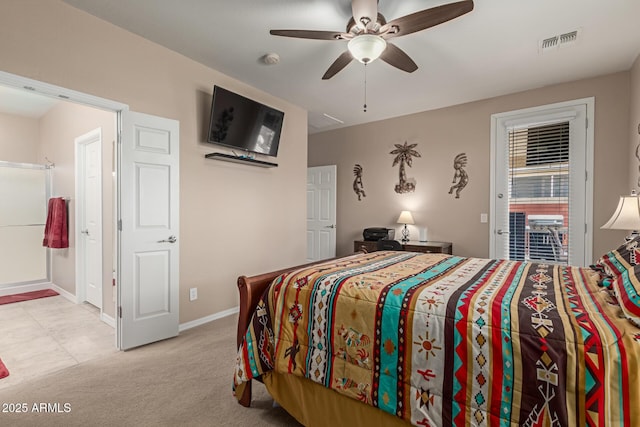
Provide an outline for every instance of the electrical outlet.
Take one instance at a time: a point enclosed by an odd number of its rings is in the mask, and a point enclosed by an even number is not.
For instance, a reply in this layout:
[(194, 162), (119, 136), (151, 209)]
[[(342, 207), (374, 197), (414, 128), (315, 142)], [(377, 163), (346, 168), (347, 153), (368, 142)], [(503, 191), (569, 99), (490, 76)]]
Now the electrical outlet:
[(189, 297), (190, 301), (192, 301), (197, 300), (198, 296), (197, 292), (197, 288), (190, 288)]
[(480, 216), (480, 222), (483, 223), (487, 223), (488, 221), (488, 214), (486, 213), (481, 213)]

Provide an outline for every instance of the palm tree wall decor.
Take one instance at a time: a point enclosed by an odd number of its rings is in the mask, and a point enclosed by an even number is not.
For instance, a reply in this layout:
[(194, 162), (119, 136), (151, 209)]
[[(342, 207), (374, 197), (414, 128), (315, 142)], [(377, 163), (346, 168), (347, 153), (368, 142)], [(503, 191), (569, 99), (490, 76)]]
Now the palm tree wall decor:
[(416, 183), (414, 178), (408, 179), (407, 180), (405, 166), (411, 167), (413, 157), (422, 157), (415, 149), (417, 143), (413, 144), (409, 144), (405, 141), (404, 145), (398, 144), (394, 144), (396, 148), (389, 153), (395, 156), (392, 166), (399, 164), (399, 183), (395, 185), (395, 192), (400, 194), (414, 191)]

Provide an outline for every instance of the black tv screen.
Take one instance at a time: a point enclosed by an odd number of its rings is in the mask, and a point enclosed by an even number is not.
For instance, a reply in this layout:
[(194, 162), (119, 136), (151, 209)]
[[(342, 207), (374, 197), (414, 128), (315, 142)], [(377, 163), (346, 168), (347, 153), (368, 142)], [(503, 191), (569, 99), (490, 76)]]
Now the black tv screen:
[(258, 153), (276, 157), (278, 149), (284, 116), (283, 112), (217, 86), (214, 87), (208, 136), (208, 142), (222, 145), (254, 153)]

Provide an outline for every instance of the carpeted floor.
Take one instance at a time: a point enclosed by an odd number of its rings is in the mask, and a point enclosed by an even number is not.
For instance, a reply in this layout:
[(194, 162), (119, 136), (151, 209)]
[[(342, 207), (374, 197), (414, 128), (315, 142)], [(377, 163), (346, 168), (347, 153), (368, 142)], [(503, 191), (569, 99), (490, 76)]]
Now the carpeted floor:
[[(102, 359), (89, 361), (0, 391), (0, 425), (25, 426), (301, 426), (280, 407), (273, 407), (271, 399), (261, 384), (255, 385), (251, 409), (240, 406), (232, 395), (231, 389), (233, 366), (235, 358), (235, 334), (236, 316), (230, 316), (183, 332), (176, 338), (153, 344), (126, 352), (119, 352)], [(26, 412), (15, 413), (17, 406), (27, 408)]]

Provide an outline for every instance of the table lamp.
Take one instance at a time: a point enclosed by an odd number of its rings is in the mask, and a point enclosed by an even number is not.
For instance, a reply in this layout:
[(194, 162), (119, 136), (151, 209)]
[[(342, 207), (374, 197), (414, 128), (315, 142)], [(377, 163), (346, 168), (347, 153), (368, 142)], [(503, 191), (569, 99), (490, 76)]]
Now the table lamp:
[(610, 229), (631, 230), (632, 232), (624, 239), (627, 243), (639, 235), (638, 230), (640, 230), (640, 200), (634, 189), (629, 196), (621, 196), (617, 208), (608, 222), (601, 226), (601, 229)]
[(412, 215), (409, 211), (402, 211), (397, 221), (397, 223), (402, 224), (404, 224), (404, 227), (402, 231), (402, 237), (401, 242), (405, 243), (409, 241), (409, 231), (407, 227), (407, 224), (414, 224), (414, 221)]

